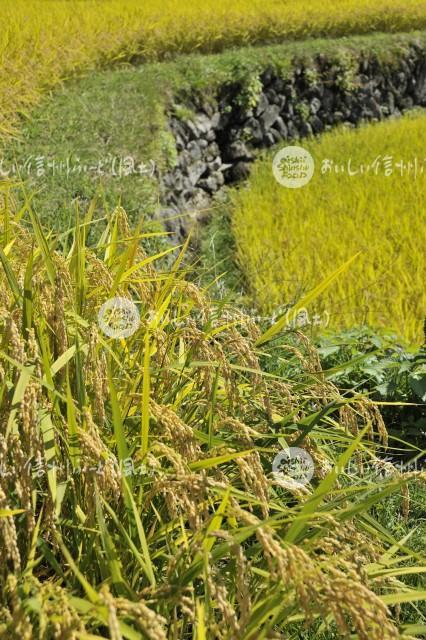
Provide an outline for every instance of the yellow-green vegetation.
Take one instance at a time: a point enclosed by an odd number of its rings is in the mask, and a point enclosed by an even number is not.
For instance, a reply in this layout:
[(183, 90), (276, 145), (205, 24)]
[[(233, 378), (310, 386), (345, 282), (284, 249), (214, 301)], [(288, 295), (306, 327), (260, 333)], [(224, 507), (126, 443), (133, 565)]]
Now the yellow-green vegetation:
[[(259, 639), (301, 635), (305, 625), (312, 626), (315, 638), (322, 638), (326, 623), (342, 637), (349, 634), (362, 640), (385, 640), (420, 636), (426, 629), (415, 604), (426, 596), (416, 576), (425, 571), (426, 560), (403, 540), (400, 545), (374, 517), (373, 506), (394, 493), (394, 513), (407, 518), (407, 483), (422, 474), (390, 472), (378, 477), (376, 452), (387, 443), (386, 429), (374, 404), (358, 395), (340, 394), (321, 372), (316, 351), (300, 333), (293, 334), (293, 344), (279, 346), (281, 356), (286, 353), (289, 376), (264, 374), (257, 345), (271, 358), (275, 349), (250, 318), (240, 315), (238, 325), (230, 321), (225, 306), (212, 304), (206, 293), (186, 279), (179, 252), (169, 273), (156, 272), (153, 264), (159, 256), (146, 256), (140, 249), (141, 228), (131, 233), (123, 209), (116, 209), (97, 246), (86, 247), (87, 230), (91, 223), (91, 211), (74, 228), (70, 252), (58, 254), (56, 237), (45, 234), (27, 199), (24, 210), (13, 211), (10, 191), (3, 187), (0, 214), (0, 470), (0, 637), (44, 639), (113, 638), (164, 640), (171, 638)], [(274, 454), (291, 443), (304, 447), (315, 459), (315, 477), (303, 489), (270, 474)], [(127, 339), (110, 339), (98, 327), (99, 306), (116, 295), (133, 301), (140, 311), (140, 324)], [(398, 622), (395, 607), (402, 603), (414, 612), (416, 624)], [(31, 230), (20, 225), (24, 214)]]
[(3, 0), (1, 7), (0, 66), (0, 133), (9, 134), (13, 131), (17, 114), (25, 114), (39, 97), (42, 91), (78, 71), (134, 58), (156, 59), (175, 54), (194, 51), (213, 52), (221, 50), (225, 47), (286, 39), (298, 39), (325, 35), (329, 37), (376, 31), (395, 32), (426, 27), (426, 0), (341, 0), (337, 2), (318, 0), (295, 0), (286, 3), (281, 0), (236, 0), (232, 3), (222, 0), (205, 0), (200, 4), (175, 0), (127, 0), (87, 0), (83, 1), (63, 0), (49, 1)]
[[(348, 270), (328, 288), (314, 304), (318, 314), (329, 313), (333, 327), (349, 327), (364, 323), (392, 328), (412, 342), (421, 342), (426, 303), (425, 283), (426, 211), (426, 169), (424, 152), (426, 141), (426, 116), (421, 112), (399, 120), (366, 126), (358, 130), (339, 130), (327, 134), (318, 140), (303, 141), (302, 146), (310, 151), (316, 164), (316, 171), (310, 183), (302, 188), (288, 189), (275, 181), (269, 155), (255, 167), (247, 189), (242, 189), (234, 195), (233, 225), (239, 262), (244, 272), (252, 297), (261, 308), (269, 311), (280, 305), (291, 303), (315, 286), (355, 254), (360, 253)], [(328, 159), (333, 161), (333, 168), (322, 173)], [(415, 161), (419, 172), (415, 178)], [(398, 165), (403, 160), (404, 170)]]
[[(286, 329), (285, 319), (296, 319), (307, 290), (317, 312), (330, 311), (335, 326), (365, 322), (392, 326), (413, 340), (420, 338), (425, 239), (425, 176), (372, 176), (320, 175), (320, 160), (369, 164), (379, 155), (423, 162), (426, 136), (424, 115), (354, 131), (341, 131), (307, 142), (319, 169), (308, 188), (287, 191), (273, 180), (270, 157), (255, 166), (249, 189), (234, 193), (233, 227), (239, 260), (252, 296), (265, 311), (286, 302), (290, 313), (268, 326), (213, 295), (218, 280), (197, 286), (186, 243), (180, 248), (169, 242), (157, 225), (145, 221), (157, 206), (157, 191), (151, 182), (93, 185), (86, 176), (46, 181), (36, 196), (14, 176), (0, 184), (0, 639), (23, 640), (267, 640), (290, 639), (419, 640), (426, 635), (424, 527), (426, 473), (383, 460), (385, 455), (419, 455), (424, 431), (418, 400), (424, 400), (424, 351), (406, 354), (371, 333), (371, 341), (350, 336), (325, 337), (318, 350), (298, 328)], [(160, 171), (174, 161), (175, 151), (165, 125), (168, 98), (190, 90), (212, 91), (237, 77), (248, 82), (271, 63), (283, 73), (293, 61), (327, 51), (350, 60), (365, 46), (392, 59), (426, 33), (384, 34), (320, 41), (309, 37), (426, 29), (426, 0), (250, 1), (206, 0), (202, 3), (152, 0), (3, 0), (0, 22), (0, 142), (20, 131), (22, 138), (9, 146), (4, 158), (11, 160), (34, 154), (68, 156), (82, 148), (84, 158), (125, 152), (156, 161)], [(103, 77), (100, 71), (32, 111), (44, 92), (69, 77), (119, 62), (152, 60), (152, 64)], [(274, 459), (290, 447), (299, 447), (312, 457), (313, 476), (300, 485), (290, 464), (274, 474)], [(263, 50), (251, 46), (216, 57), (184, 56), (167, 64), (159, 61), (180, 53), (215, 52), (230, 46), (282, 41)], [(113, 336), (107, 331), (130, 319), (119, 312), (124, 302), (134, 323), (129, 333)], [(19, 129), (20, 117), (35, 114), (26, 128)], [(222, 250), (233, 236), (222, 227)], [(402, 400), (410, 406), (404, 421), (399, 413)], [(112, 314), (102, 315), (105, 303), (112, 304)]]

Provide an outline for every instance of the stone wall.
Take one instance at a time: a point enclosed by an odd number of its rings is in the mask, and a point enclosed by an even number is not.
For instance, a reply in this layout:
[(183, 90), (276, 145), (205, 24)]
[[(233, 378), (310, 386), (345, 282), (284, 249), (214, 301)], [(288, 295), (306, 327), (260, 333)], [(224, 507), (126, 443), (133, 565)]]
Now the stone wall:
[[(396, 117), (415, 106), (426, 106), (426, 49), (413, 45), (396, 60), (385, 62), (373, 54), (362, 54), (333, 61), (320, 54), (309, 62), (294, 61), (291, 72), (284, 77), (271, 68), (253, 76), (248, 84), (230, 84), (222, 87), (208, 96), (194, 95), (172, 109), (169, 118), (170, 128), (174, 136), (177, 150), (177, 164), (172, 170), (161, 177), (162, 213), (167, 227), (179, 237), (185, 236), (190, 219), (194, 216), (202, 217), (202, 210), (209, 207), (212, 196), (226, 184), (236, 183), (248, 177), (251, 165), (258, 151), (284, 141), (290, 142), (326, 131), (339, 124), (354, 127), (363, 121), (378, 121), (388, 117)], [(191, 212), (190, 216), (177, 217), (184, 212)]]

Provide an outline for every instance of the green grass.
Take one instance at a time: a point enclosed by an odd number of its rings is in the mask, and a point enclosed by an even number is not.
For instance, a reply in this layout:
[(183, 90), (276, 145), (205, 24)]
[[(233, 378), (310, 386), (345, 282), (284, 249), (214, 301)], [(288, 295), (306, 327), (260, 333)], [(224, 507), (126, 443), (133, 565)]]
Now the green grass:
[(236, 251), (235, 239), (232, 232), (231, 217), (230, 213), (231, 203), (227, 190), (214, 200), (207, 224), (198, 228), (198, 233), (195, 237), (194, 243), (195, 245), (194, 256), (198, 261), (196, 265), (196, 272), (201, 282), (206, 285), (214, 281), (210, 289), (211, 294), (220, 299), (232, 300), (234, 304), (241, 307), (250, 303), (247, 293), (247, 283), (241, 270), (235, 259)]
[[(133, 223), (145, 217), (152, 219), (158, 204), (158, 176), (138, 173), (138, 165), (143, 162), (150, 173), (154, 162), (157, 172), (173, 161), (173, 149), (165, 129), (163, 107), (164, 93), (161, 86), (161, 79), (147, 74), (144, 69), (130, 69), (110, 73), (95, 73), (79, 81), (70, 82), (36, 110), (24, 130), (21, 140), (7, 148), (8, 163), (24, 167), (28, 158), (32, 164), (29, 171), (21, 169), (21, 177), (26, 180), (28, 188), (35, 191), (34, 206), (45, 212), (42, 221), (53, 229), (65, 231), (74, 221), (76, 204), (85, 212), (93, 198), (98, 198), (96, 212), (99, 216), (103, 210), (112, 211), (119, 201), (125, 206)], [(120, 159), (125, 160), (127, 156), (134, 160), (136, 173), (126, 176), (112, 176), (113, 169), (118, 172)], [(96, 169), (99, 162), (105, 162), (105, 176), (99, 176)], [(44, 175), (37, 175), (37, 157), (44, 170)], [(92, 171), (84, 171), (83, 166), (94, 167)], [(54, 169), (47, 165), (55, 162)], [(68, 170), (67, 160), (72, 169)]]

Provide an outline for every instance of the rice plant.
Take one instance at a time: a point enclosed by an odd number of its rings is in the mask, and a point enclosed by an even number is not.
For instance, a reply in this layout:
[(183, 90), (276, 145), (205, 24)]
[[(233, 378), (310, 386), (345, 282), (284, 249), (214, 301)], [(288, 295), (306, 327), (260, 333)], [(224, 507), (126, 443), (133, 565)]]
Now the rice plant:
[[(386, 429), (375, 404), (355, 393), (342, 395), (320, 368), (318, 354), (304, 335), (295, 330), (285, 345), (275, 346), (279, 327), (264, 334), (248, 315), (232, 321), (225, 304), (216, 303), (190, 281), (183, 262), (185, 247), (173, 248), (174, 265), (167, 271), (154, 268), (161, 256), (144, 254), (140, 248), (143, 228), (130, 231), (124, 210), (116, 208), (96, 246), (86, 246), (93, 208), (76, 220), (68, 253), (57, 252), (61, 239), (43, 230), (27, 196), (24, 208), (14, 211), (11, 187), (2, 186), (0, 214), (0, 636), (18, 638), (207, 639), (247, 639), (298, 637), (309, 627), (319, 638), (326, 632), (368, 640), (421, 637), (426, 621), (406, 625), (399, 607), (415, 608), (426, 592), (416, 581), (426, 570), (425, 557), (409, 550), (409, 539), (396, 540), (375, 518), (371, 508), (391, 495), (403, 496), (397, 507), (403, 521), (409, 509), (407, 483), (422, 481), (422, 473), (401, 473), (375, 455), (388, 445)], [(314, 477), (303, 486), (288, 484), (270, 470), (275, 455), (290, 445), (302, 447), (314, 460)], [(119, 298), (137, 309), (137, 321), (128, 337), (112, 337), (99, 321), (104, 302)], [(290, 376), (267, 374), (260, 363), (277, 349), (294, 365)]]
[(319, 139), (305, 140), (299, 144), (311, 153), (317, 168), (310, 183), (299, 189), (288, 189), (274, 179), (272, 171), (272, 153), (255, 166), (248, 186), (233, 195), (233, 226), (239, 262), (245, 274), (252, 298), (262, 309), (270, 311), (293, 303), (354, 255), (358, 256), (347, 271), (310, 306), (309, 313), (329, 318), (330, 327), (350, 327), (365, 324), (390, 328), (413, 343), (422, 344), (426, 298), (424, 289), (426, 232), (425, 218), (426, 202), (424, 145), (426, 141), (425, 115), (421, 112), (402, 119), (364, 126), (358, 130), (343, 129), (326, 134)]

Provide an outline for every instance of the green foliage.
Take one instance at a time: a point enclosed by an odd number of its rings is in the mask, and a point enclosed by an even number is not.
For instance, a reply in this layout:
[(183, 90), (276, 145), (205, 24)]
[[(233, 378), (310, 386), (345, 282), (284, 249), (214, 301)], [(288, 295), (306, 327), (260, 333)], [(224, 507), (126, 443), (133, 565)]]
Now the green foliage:
[(331, 378), (340, 389), (355, 389), (362, 393), (366, 393), (375, 401), (396, 404), (382, 406), (381, 410), (391, 434), (423, 449), (426, 447), (426, 353), (424, 347), (419, 350), (410, 349), (398, 340), (396, 335), (364, 327), (343, 332), (339, 334), (322, 335), (318, 341), (318, 349), (324, 369), (331, 371)]
[(255, 73), (253, 73), (243, 80), (241, 84), (241, 91), (237, 97), (236, 104), (246, 110), (252, 109), (257, 106), (262, 90), (262, 82), (259, 75)]

